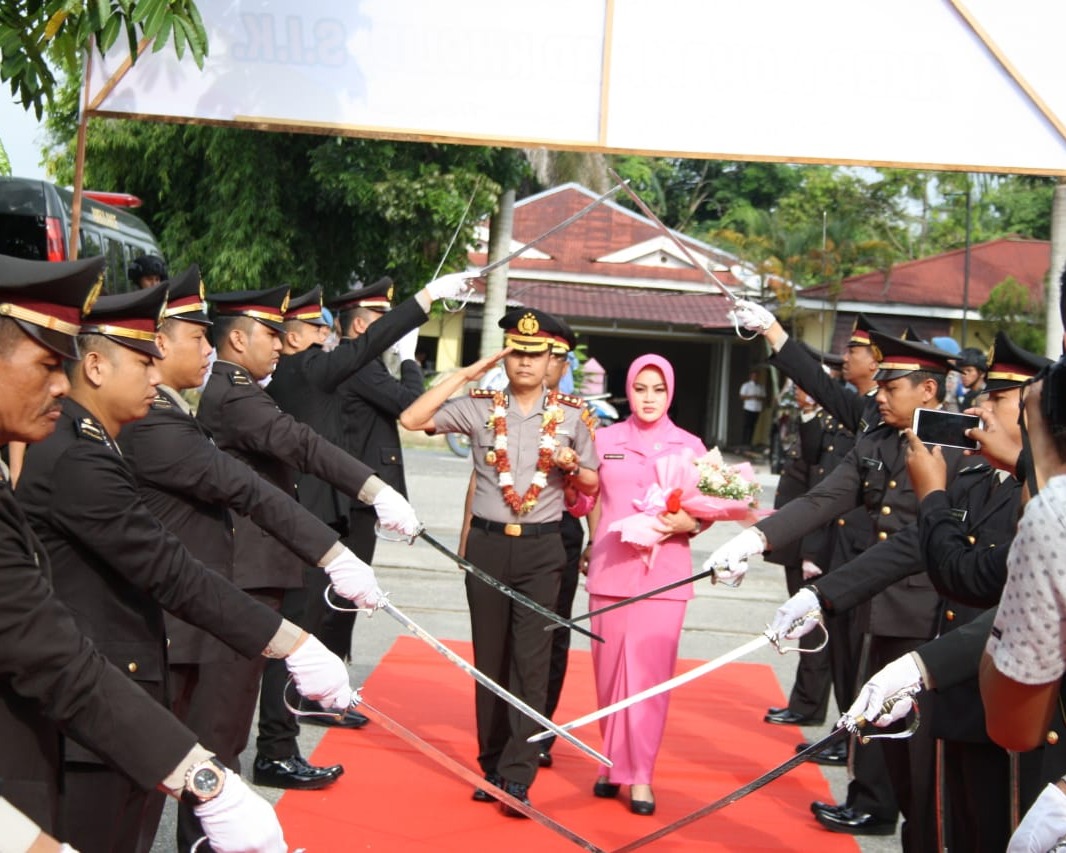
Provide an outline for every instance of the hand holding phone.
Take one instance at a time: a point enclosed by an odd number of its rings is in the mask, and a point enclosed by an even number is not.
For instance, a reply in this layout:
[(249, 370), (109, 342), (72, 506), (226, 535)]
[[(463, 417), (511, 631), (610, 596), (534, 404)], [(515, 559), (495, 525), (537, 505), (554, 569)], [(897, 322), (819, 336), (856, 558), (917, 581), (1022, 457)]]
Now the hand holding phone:
[(966, 435), (967, 429), (980, 429), (982, 422), (979, 416), (934, 409), (917, 408), (914, 413), (912, 429), (914, 433), (922, 443), (972, 450), (977, 450), (980, 446), (977, 440)]

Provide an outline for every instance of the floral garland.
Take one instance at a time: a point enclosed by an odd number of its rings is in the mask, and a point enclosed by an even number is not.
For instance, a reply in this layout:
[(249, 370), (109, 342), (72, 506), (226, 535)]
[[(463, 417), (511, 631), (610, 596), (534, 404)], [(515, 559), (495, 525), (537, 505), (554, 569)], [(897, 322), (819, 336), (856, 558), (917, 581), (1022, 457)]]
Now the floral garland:
[(542, 417), (538, 447), (538, 460), (532, 481), (524, 496), (519, 496), (515, 488), (507, 446), (508, 442), (506, 398), (502, 391), (495, 391), (492, 400), (492, 409), (487, 425), (495, 431), (494, 447), (486, 456), (486, 462), (495, 467), (504, 501), (516, 514), (522, 515), (531, 511), (537, 503), (540, 493), (547, 484), (547, 477), (552, 467), (555, 448), (555, 437), (557, 426), (564, 418), (563, 410), (559, 404), (557, 391), (549, 392)]

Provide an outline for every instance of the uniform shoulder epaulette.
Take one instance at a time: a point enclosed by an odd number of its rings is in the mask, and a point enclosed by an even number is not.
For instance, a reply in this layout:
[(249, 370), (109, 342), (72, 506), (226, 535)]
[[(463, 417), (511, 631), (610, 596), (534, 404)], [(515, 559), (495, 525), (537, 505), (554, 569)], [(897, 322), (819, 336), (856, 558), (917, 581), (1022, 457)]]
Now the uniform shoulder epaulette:
[(254, 384), (250, 377), (246, 375), (243, 371), (233, 371), (227, 375), (232, 386), (250, 386)]
[(159, 409), (168, 409), (173, 408), (173, 403), (165, 394), (157, 391), (156, 395), (152, 402), (152, 408)]
[(584, 408), (586, 404), (582, 397), (573, 395), (560, 393), (557, 396), (558, 401), (563, 404), (575, 408)]
[(475, 388), (470, 390), (469, 396), (473, 398), (492, 398), (495, 392), (490, 389)]
[(76, 420), (74, 424), (77, 435), (106, 445), (110, 444), (109, 438), (104, 430), (92, 418), (84, 417)]

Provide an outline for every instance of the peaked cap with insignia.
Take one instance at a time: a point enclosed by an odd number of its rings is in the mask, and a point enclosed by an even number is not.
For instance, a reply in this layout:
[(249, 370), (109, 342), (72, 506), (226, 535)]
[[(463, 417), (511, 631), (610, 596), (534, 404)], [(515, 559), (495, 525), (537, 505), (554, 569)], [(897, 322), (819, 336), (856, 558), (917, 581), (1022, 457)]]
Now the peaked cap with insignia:
[(507, 312), (498, 322), (498, 326), (505, 330), (505, 346), (521, 352), (538, 353), (551, 349), (558, 339), (564, 339), (564, 328), (559, 319), (548, 313), (534, 308), (520, 307)]
[(329, 306), (335, 310), (344, 311), (360, 307), (380, 313), (386, 313), (391, 310), (395, 290), (394, 281), (390, 277), (386, 276), (369, 285), (359, 287), (329, 301)]
[(208, 297), (216, 316), (226, 316), (230, 317), (245, 316), (256, 320), (277, 332), (284, 332), (284, 316), (289, 304), (289, 285), (282, 285), (274, 288), (252, 291), (244, 291), (212, 294)]
[(332, 323), (326, 320), (323, 313), (323, 294), (321, 286), (316, 286), (303, 295), (291, 299), (284, 316), (285, 321), (298, 320), (317, 326), (328, 326)]
[(102, 288), (105, 259), (100, 257), (64, 262), (35, 261), (0, 255), (0, 316), (10, 318), (28, 335), (45, 347), (63, 357), (75, 359), (79, 356), (76, 341), (83, 315), (93, 306)]
[(83, 334), (101, 335), (121, 345), (156, 358), (163, 358), (156, 344), (156, 334), (165, 310), (168, 290), (166, 284), (162, 283), (152, 287), (128, 293), (104, 296), (99, 298), (82, 323), (81, 330)]
[(928, 344), (912, 341), (908, 341), (875, 331), (870, 331), (870, 344), (880, 367), (874, 377), (875, 381), (890, 381), (918, 371), (946, 374), (950, 369), (950, 354)]
[(1050, 359), (1023, 349), (1014, 344), (1004, 332), (998, 331), (987, 359), (986, 391), (998, 391), (1022, 386), (1034, 377), (1045, 367), (1051, 363)]
[(198, 264), (193, 264), (185, 270), (165, 282), (168, 288), (167, 304), (163, 314), (164, 318), (171, 318), (204, 325), (211, 325), (211, 321), (207, 314), (207, 305), (204, 286)]
[(556, 355), (564, 355), (575, 349), (577, 343), (577, 339), (576, 335), (566, 321), (559, 317), (552, 315), (548, 315), (558, 326), (558, 331), (552, 334), (554, 338), (551, 345), (552, 352)]

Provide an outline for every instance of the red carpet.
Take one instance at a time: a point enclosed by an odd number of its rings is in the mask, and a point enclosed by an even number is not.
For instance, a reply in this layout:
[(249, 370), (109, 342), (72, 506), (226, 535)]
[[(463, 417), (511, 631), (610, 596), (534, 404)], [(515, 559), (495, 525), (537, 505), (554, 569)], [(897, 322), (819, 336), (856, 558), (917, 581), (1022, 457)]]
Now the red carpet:
[[(624, 791), (616, 801), (596, 799), (590, 793), (597, 764), (561, 740), (555, 747), (555, 767), (541, 770), (530, 793), (534, 807), (605, 850), (612, 850), (718, 799), (792, 756), (800, 729), (765, 725), (761, 720), (767, 706), (783, 704), (781, 691), (770, 666), (734, 663), (673, 692), (667, 730), (654, 781), (658, 810), (652, 818), (630, 815)], [(422, 853), (490, 850), (513, 853), (580, 850), (578, 846), (534, 822), (502, 817), (496, 805), (470, 801), (471, 786), (379, 726), (373, 724), (359, 731), (328, 731), (312, 758), (315, 764), (344, 763), (347, 772), (331, 789), (315, 792), (286, 792), (277, 807), (290, 847), (305, 846), (309, 853), (357, 850)], [(744, 799), (647, 847), (655, 851), (818, 850), (822, 853), (853, 853), (859, 849), (853, 838), (822, 830), (808, 811), (812, 799), (831, 800), (827, 784), (816, 766), (804, 765)], [(369, 703), (471, 770), (477, 771), (473, 711), (474, 681), (416, 638), (398, 638), (362, 691)], [(567, 681), (556, 720), (572, 719), (595, 708), (589, 654), (572, 651)], [(595, 723), (575, 732), (593, 747), (601, 746)], [(469, 661), (473, 659), (468, 643), (448, 643)], [(700, 662), (681, 661), (679, 673)]]

